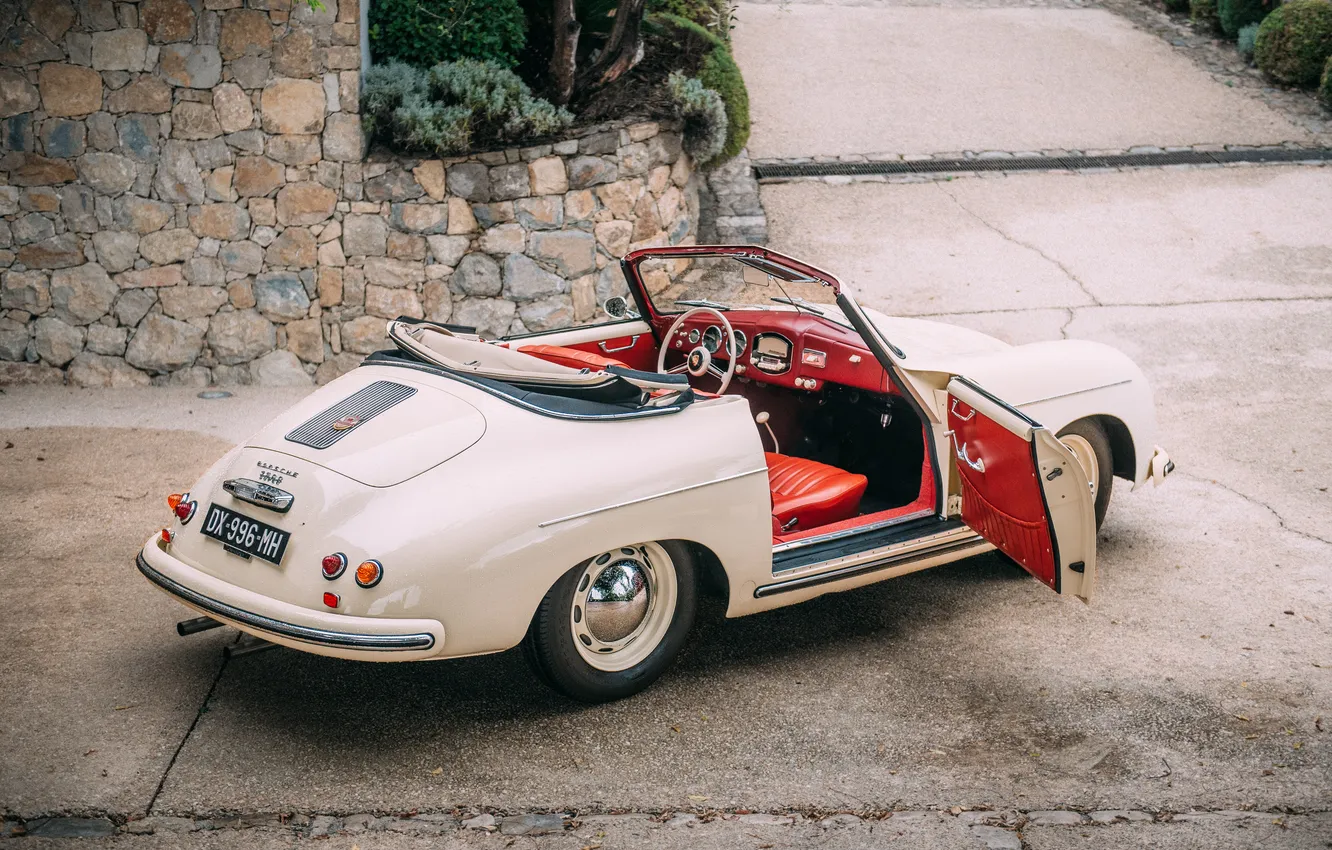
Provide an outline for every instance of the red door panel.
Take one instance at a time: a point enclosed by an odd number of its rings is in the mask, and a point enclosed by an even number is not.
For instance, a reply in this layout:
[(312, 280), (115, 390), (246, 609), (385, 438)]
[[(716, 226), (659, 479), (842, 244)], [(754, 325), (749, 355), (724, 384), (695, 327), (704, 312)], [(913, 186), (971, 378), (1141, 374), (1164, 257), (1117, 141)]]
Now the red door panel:
[(586, 351), (617, 359), (633, 369), (656, 372), (657, 347), (651, 333), (640, 333), (627, 336), (612, 337), (607, 340), (573, 344), (568, 347)]
[(957, 398), (950, 398), (949, 423), (961, 486), (962, 518), (965, 523), (1049, 587), (1059, 590), (1054, 549), (1044, 497), (1030, 438), (1019, 435)]

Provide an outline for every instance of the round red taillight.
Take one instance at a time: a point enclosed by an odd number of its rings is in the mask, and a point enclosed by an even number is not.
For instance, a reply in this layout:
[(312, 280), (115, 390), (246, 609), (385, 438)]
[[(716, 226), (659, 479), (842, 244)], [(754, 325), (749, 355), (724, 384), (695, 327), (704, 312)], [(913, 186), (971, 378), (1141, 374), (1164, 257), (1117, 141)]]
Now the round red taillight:
[(360, 564), (355, 573), (356, 583), (363, 588), (371, 588), (378, 584), (382, 578), (383, 572), (382, 564), (376, 560), (372, 559)]
[(197, 509), (197, 502), (193, 501), (183, 501), (178, 504), (174, 510), (176, 515), (182, 524), (187, 524), (193, 517)]
[(347, 567), (348, 561), (345, 555), (341, 553), (334, 553), (323, 558), (321, 565), (322, 572), (325, 578), (331, 580), (335, 579), (341, 576)]

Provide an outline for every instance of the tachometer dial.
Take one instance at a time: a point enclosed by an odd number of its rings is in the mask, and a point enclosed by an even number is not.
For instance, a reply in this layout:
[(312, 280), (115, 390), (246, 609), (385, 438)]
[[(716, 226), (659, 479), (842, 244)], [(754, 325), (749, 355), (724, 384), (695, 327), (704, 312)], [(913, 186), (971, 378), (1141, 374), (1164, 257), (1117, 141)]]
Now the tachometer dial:
[(721, 346), (722, 336), (722, 332), (718, 326), (713, 325), (707, 328), (702, 337), (704, 347), (711, 353), (715, 354)]
[(737, 356), (743, 353), (747, 343), (747, 339), (743, 331), (736, 329), (734, 332), (734, 349)]

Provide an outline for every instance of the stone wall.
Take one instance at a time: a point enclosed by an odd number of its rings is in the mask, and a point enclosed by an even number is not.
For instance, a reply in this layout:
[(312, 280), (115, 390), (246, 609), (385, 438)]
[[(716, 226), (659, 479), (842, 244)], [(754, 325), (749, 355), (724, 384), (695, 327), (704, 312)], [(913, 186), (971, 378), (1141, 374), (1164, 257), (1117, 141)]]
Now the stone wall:
[(321, 11), (287, 0), (0, 0), (0, 382), (67, 382), (85, 386), (233, 383), (299, 384), (336, 378), (383, 344), (384, 319), (402, 314), (473, 325), (489, 336), (546, 330), (587, 322), (619, 281), (613, 259), (638, 246), (692, 242), (698, 216), (697, 190), (676, 127), (644, 123), (600, 126), (561, 142), (440, 161), (365, 153), (359, 118), (360, 12), (357, 0), (324, 0)]

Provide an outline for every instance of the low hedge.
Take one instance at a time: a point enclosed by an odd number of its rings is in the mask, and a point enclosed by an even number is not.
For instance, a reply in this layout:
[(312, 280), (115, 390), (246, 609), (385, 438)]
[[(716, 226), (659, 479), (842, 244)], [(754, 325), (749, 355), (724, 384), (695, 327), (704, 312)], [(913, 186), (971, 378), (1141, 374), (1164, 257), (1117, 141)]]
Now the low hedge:
[(717, 157), (704, 164), (714, 166), (734, 157), (745, 147), (750, 134), (750, 123), (748, 93), (741, 73), (725, 41), (700, 24), (674, 14), (659, 14), (652, 17), (654, 24), (663, 24), (677, 31), (684, 37), (694, 39), (705, 47), (706, 51), (696, 76), (703, 86), (718, 93), (725, 107), (727, 118), (727, 131), (725, 144)]
[(1316, 86), (1332, 53), (1332, 3), (1327, 0), (1292, 0), (1276, 9), (1264, 19), (1258, 31), (1255, 47), (1255, 57), (1258, 67), (1273, 80), (1290, 85), (1306, 87)]
[(368, 19), (371, 53), (375, 64), (397, 61), (421, 68), (429, 68), (439, 63), (466, 59), (493, 62), (507, 68), (516, 67), (525, 45), (527, 32), (526, 18), (518, 0), (456, 0), (450, 3), (439, 3), (434, 0), (360, 0), (370, 3)]
[(1195, 23), (1209, 25), (1214, 28), (1219, 28), (1219, 24), (1217, 8), (1217, 0), (1189, 0), (1190, 20)]
[(1216, 0), (1217, 17), (1222, 32), (1230, 38), (1237, 38), (1240, 30), (1247, 25), (1260, 23), (1275, 5), (1275, 0)]

